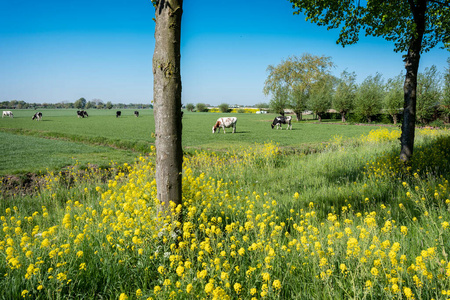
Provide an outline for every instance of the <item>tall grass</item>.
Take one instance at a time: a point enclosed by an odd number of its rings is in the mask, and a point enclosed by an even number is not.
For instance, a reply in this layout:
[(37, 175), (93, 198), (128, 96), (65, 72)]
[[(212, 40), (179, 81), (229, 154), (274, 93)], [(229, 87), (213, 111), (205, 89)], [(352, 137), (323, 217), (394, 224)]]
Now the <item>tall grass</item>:
[(134, 164), (117, 166), (114, 174), (86, 173), (73, 170), (70, 174), (48, 173), (32, 208), (18, 197), (10, 202), (1, 201), (0, 262), (0, 299), (93, 298), (130, 299), (380, 299), (445, 299), (450, 293), (449, 231), (450, 227), (448, 168), (450, 136), (448, 131), (424, 131), (419, 134), (414, 159), (408, 167), (398, 162), (398, 132), (376, 130), (358, 138), (346, 139), (336, 136), (329, 143), (319, 146), (317, 153), (309, 154), (285, 152), (274, 143), (259, 144), (218, 153), (199, 151), (185, 158), (183, 178), (183, 205), (170, 207), (172, 215), (158, 214), (153, 156), (142, 157)]

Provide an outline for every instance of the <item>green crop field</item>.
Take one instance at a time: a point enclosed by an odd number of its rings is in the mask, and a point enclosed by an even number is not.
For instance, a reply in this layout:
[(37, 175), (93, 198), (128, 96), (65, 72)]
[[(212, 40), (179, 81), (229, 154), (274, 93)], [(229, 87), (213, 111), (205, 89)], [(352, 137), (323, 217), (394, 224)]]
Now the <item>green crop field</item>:
[[(116, 119), (115, 110), (88, 110), (89, 118), (78, 118), (74, 109), (42, 110), (43, 116), (41, 121), (31, 120), (34, 110), (13, 110), (14, 118), (1, 118), (0, 123), (0, 131), (2, 139), (0, 166), (0, 175), (5, 174), (42, 171), (47, 168), (53, 170), (72, 165), (77, 161), (80, 165), (94, 164), (105, 167), (112, 161), (120, 163), (133, 161), (139, 154), (148, 152), (153, 143), (154, 121), (153, 110), (139, 110), (140, 115), (137, 119), (131, 109), (122, 109), (122, 116)], [(341, 125), (301, 121), (293, 123), (293, 130), (272, 130), (270, 125), (275, 115), (271, 114), (225, 114), (238, 117), (236, 134), (232, 134), (230, 129), (227, 134), (220, 133), (212, 134), (212, 127), (216, 120), (224, 114), (212, 113), (199, 113), (185, 112), (183, 119), (183, 147), (186, 152), (197, 150), (225, 151), (235, 147), (247, 147), (256, 143), (261, 144), (268, 142), (276, 143), (281, 147), (288, 147), (292, 149), (306, 149), (312, 145), (328, 141), (337, 136), (348, 138), (360, 137), (379, 126)]]

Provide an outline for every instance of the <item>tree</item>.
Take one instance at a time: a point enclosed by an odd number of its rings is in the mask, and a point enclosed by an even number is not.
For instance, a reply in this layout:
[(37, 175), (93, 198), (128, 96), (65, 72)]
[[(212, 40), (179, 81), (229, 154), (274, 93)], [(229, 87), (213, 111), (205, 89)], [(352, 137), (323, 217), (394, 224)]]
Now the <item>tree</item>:
[(270, 102), (270, 108), (273, 112), (278, 113), (284, 116), (284, 112), (285, 110), (288, 106), (288, 102), (289, 92), (287, 87), (280, 87), (273, 92), (272, 93), (272, 98)]
[(223, 113), (225, 113), (229, 112), (229, 105), (225, 103), (223, 103), (219, 105), (219, 110)]
[(375, 0), (369, 1), (341, 0), (288, 0), (293, 4), (294, 14), (306, 13), (306, 20), (325, 26), (329, 29), (340, 28), (341, 30), (337, 43), (344, 46), (356, 43), (359, 39), (360, 30), (365, 31), (365, 35), (381, 37), (389, 41), (395, 41), (395, 52), (407, 52), (404, 56), (406, 74), (404, 84), (404, 106), (401, 141), (400, 159), (405, 162), (409, 161), (413, 153), (415, 132), (417, 76), (421, 53), (428, 51), (442, 41), (445, 48), (450, 48), (450, 4), (444, 0), (401, 0), (395, 1)]
[(108, 109), (112, 109), (113, 107), (113, 105), (111, 101), (108, 101), (106, 104), (106, 108)]
[(360, 116), (366, 118), (368, 123), (371, 123), (373, 116), (379, 113), (382, 107), (382, 101), (384, 97), (384, 86), (381, 75), (377, 73), (373, 78), (373, 76), (369, 76), (362, 82), (357, 91), (356, 96), (355, 109), (355, 113)]
[(357, 88), (356, 81), (356, 75), (354, 72), (350, 73), (346, 71), (343, 71), (340, 78), (338, 80), (338, 84), (332, 100), (332, 107), (341, 114), (341, 118), (342, 122), (346, 122), (346, 118), (349, 112), (353, 109), (356, 93)]
[(428, 123), (433, 117), (435, 110), (439, 103), (440, 93), (439, 85), (440, 81), (439, 74), (435, 65), (430, 68), (426, 68), (424, 73), (418, 73), (417, 98), (417, 120), (423, 124)]
[(96, 105), (94, 102), (90, 101), (89, 100), (86, 104), (85, 109), (87, 109), (95, 107)]
[(153, 66), (154, 84), (153, 89), (155, 128), (156, 165), (155, 170), (155, 176), (157, 188), (157, 198), (162, 205), (162, 210), (167, 212), (171, 201), (177, 205), (182, 203), (182, 162), (183, 158), (182, 145), (181, 88), (182, 90), (180, 67), (180, 50), (181, 32), (182, 0), (152, 0), (155, 7), (155, 47), (153, 57)]
[[(303, 57), (292, 56), (278, 65), (277, 66), (269, 65), (267, 69), (269, 73), (268, 78), (266, 79), (263, 91), (265, 95), (271, 94), (277, 99), (280, 97), (273, 94), (277, 93), (283, 93), (288, 92), (290, 103), (287, 105), (292, 108), (297, 117), (297, 120), (300, 120), (311, 88), (314, 83), (320, 81), (325, 76), (329, 75), (332, 66), (331, 57), (316, 56), (306, 53), (301, 56)], [(281, 90), (286, 88), (286, 91)]]
[(444, 80), (442, 95), (442, 100), (441, 105), (443, 112), (445, 121), (450, 123), (450, 58), (447, 59), (448, 67), (445, 69)]
[(207, 110), (207, 108), (206, 104), (202, 103), (197, 103), (196, 106), (196, 111), (199, 112), (203, 112)]
[(85, 107), (87, 102), (85, 98), (79, 98), (79, 99), (75, 101), (74, 106), (75, 108), (80, 109), (84, 109)]
[(328, 76), (324, 76), (317, 82), (312, 85), (308, 102), (307, 103), (307, 107), (311, 110), (317, 115), (319, 122), (321, 122), (323, 116), (331, 106), (331, 101), (333, 93), (334, 76), (329, 75)]
[(186, 104), (186, 109), (191, 112), (193, 111), (195, 107), (194, 104), (190, 103)]
[(398, 124), (397, 123), (398, 115), (401, 110), (403, 102), (403, 93), (402, 84), (404, 76), (401, 74), (392, 79), (388, 79), (386, 86), (386, 94), (385, 92), (383, 107), (386, 113), (387, 113), (392, 117), (394, 125)]

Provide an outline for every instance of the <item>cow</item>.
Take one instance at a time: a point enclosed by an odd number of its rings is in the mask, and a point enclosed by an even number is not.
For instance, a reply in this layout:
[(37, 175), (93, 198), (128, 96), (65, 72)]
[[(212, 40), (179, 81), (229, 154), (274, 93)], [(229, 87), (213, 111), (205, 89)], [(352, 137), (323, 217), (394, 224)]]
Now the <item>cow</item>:
[(139, 112), (138, 111), (134, 111), (134, 115), (137, 117), (139, 117)]
[(77, 111), (77, 114), (78, 118), (82, 117), (80, 118), (88, 117), (88, 113), (86, 111), (82, 110), (81, 111)]
[(37, 112), (33, 115), (32, 120), (36, 120), (40, 121), (42, 118), (42, 114), (41, 112)]
[(276, 125), (277, 129), (281, 128), (282, 130), (282, 124), (287, 124), (287, 126), (286, 130), (291, 129), (292, 131), (291, 119), (293, 118), (290, 116), (279, 116), (274, 119), (272, 125), (271, 123), (272, 130)]
[(236, 126), (237, 118), (235, 117), (222, 117), (218, 119), (215, 124), (212, 128), (212, 133), (215, 133), (216, 131), (220, 132), (220, 128), (222, 128), (224, 133), (226, 133), (225, 130), (225, 128), (233, 127), (233, 132), (234, 134), (236, 130)]
[(120, 117), (121, 115), (121, 111), (117, 111), (116, 114), (116, 118)]
[(13, 118), (13, 114), (12, 111), (3, 111), (2, 116), (2, 118), (6, 116), (7, 117)]

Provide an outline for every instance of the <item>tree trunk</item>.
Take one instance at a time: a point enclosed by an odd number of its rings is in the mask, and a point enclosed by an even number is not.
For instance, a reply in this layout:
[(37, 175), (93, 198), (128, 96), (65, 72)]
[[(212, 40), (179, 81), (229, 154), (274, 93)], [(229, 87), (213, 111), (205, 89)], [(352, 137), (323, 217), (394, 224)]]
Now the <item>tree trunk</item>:
[(182, 5), (182, 0), (158, 0), (156, 5), (155, 18), (156, 22), (155, 29), (155, 48), (153, 58), (154, 92), (153, 92), (155, 127), (156, 167), (157, 198), (163, 206), (162, 209), (167, 211), (169, 207), (169, 202), (172, 201), (177, 204), (181, 204), (182, 187), (181, 183), (182, 175), (182, 161), (183, 157), (181, 140), (182, 136), (181, 101), (180, 49)]
[(391, 115), (393, 119), (393, 124), (396, 125), (397, 123), (397, 114), (393, 114)]
[(341, 120), (342, 122), (346, 122), (345, 113), (346, 112), (341, 112)]
[(401, 146), (400, 159), (404, 162), (409, 161), (413, 153), (415, 132), (416, 110), (416, 99), (417, 77), (418, 70), (422, 45), (422, 40), (425, 28), (426, 0), (419, 0), (416, 5), (414, 1), (410, 1), (411, 9), (414, 15), (414, 21), (416, 25), (416, 33), (411, 39), (409, 48), (405, 60), (406, 75), (404, 85), (404, 106), (402, 128), (402, 133), (400, 138)]
[(302, 112), (295, 112), (297, 121), (301, 121), (302, 119)]

